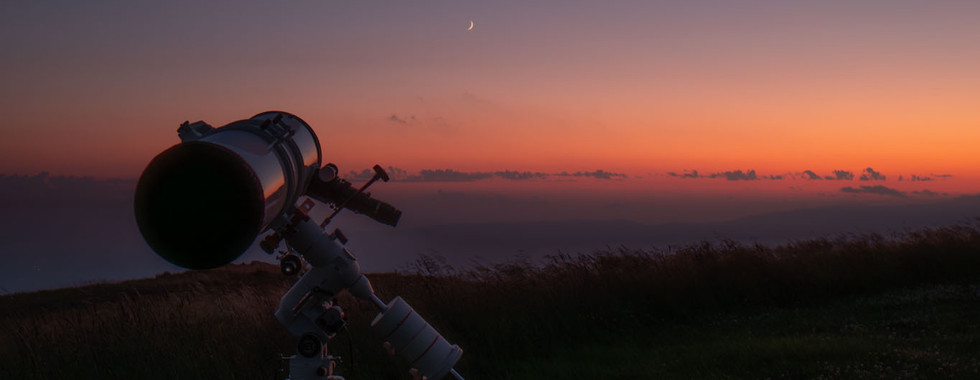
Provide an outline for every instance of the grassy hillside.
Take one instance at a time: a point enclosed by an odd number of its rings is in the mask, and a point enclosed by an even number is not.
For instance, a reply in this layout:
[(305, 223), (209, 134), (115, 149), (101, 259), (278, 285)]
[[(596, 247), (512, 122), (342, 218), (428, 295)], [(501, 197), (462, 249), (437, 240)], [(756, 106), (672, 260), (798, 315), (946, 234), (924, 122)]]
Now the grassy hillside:
[[(976, 225), (926, 230), (888, 238), (876, 235), (805, 241), (777, 247), (739, 245), (733, 242), (705, 243), (657, 252), (618, 249), (581, 256), (559, 255), (543, 266), (516, 262), (458, 272), (426, 256), (418, 260), (416, 273), (370, 275), (377, 291), (384, 300), (400, 294), (445, 335), (467, 351), (457, 368), (470, 379), (491, 378), (978, 378), (980, 369), (980, 231)], [(254, 263), (215, 270), (161, 275), (151, 279), (0, 296), (0, 371), (4, 378), (161, 378), (272, 379), (276, 374), (279, 353), (292, 353), (293, 340), (271, 315), (291, 281), (269, 264)], [(366, 327), (375, 313), (370, 305), (343, 294), (340, 302), (350, 315), (350, 335), (341, 334), (331, 342), (331, 351), (346, 358), (340, 372), (349, 379), (407, 378), (407, 366), (383, 352)]]

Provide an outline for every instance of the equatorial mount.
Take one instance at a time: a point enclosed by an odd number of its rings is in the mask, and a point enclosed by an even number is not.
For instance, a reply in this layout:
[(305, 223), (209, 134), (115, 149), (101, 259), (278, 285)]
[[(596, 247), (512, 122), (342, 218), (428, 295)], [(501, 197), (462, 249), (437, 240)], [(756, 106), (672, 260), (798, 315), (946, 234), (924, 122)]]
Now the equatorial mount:
[(312, 266), (282, 298), (276, 317), (293, 335), (299, 337), (296, 356), (289, 357), (289, 379), (343, 379), (332, 374), (339, 358), (327, 354), (327, 342), (345, 325), (344, 312), (335, 302), (335, 295), (346, 289), (358, 299), (369, 301), (379, 309), (379, 314), (371, 323), (372, 332), (406, 360), (421, 376), (435, 380), (452, 373), (458, 380), (463, 378), (452, 368), (462, 355), (462, 349), (449, 343), (399, 296), (387, 304), (376, 296), (369, 281), (361, 272), (355, 257), (343, 244), (340, 233), (327, 234), (319, 224), (313, 221), (303, 209), (297, 207), (291, 218), (291, 222), (276, 232), (290, 247)]

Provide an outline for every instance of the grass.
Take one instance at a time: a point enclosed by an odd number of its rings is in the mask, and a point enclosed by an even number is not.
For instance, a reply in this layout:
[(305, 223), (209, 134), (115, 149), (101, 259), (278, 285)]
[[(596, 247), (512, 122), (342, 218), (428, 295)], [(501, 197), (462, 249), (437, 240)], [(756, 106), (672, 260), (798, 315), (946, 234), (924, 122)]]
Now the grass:
[(977, 318), (980, 314), (976, 290), (968, 286), (929, 285), (911, 289), (900, 289), (872, 296), (857, 296), (806, 307), (780, 308), (764, 308), (724, 313), (654, 326), (630, 336), (610, 335), (591, 344), (565, 347), (552, 354), (553, 361), (527, 361), (515, 366), (514, 378), (584, 377), (611, 378), (774, 378), (974, 378), (978, 375), (977, 345), (980, 341)]
[[(400, 294), (442, 333), (467, 351), (456, 368), (472, 379), (604, 378), (623, 379), (660, 378), (975, 378), (980, 376), (980, 230), (972, 224), (912, 232), (899, 236), (868, 235), (801, 241), (775, 247), (721, 241), (659, 251), (616, 249), (581, 256), (557, 255), (541, 266), (518, 262), (455, 271), (430, 257), (419, 257), (414, 273), (369, 275), (380, 297), (386, 300)], [(2, 296), (0, 302), (0, 372), (6, 378), (159, 378), (272, 379), (277, 374), (279, 353), (292, 353), (294, 341), (271, 315), (292, 280), (279, 274), (273, 265), (255, 263), (209, 271), (159, 275), (153, 279)], [(341, 293), (340, 304), (348, 311), (351, 332), (331, 340), (331, 351), (345, 357), (341, 373), (350, 379), (407, 378), (407, 365), (387, 355), (366, 328), (375, 313), (371, 305)]]

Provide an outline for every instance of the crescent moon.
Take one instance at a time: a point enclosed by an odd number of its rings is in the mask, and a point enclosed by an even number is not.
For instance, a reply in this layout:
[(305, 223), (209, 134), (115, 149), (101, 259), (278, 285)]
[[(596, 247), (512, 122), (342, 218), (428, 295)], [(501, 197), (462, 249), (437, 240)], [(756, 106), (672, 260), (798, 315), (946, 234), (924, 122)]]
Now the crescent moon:
[(468, 31), (473, 30), (474, 26), (474, 22), (471, 20), (470, 19), (470, 24), (468, 28), (467, 29)]

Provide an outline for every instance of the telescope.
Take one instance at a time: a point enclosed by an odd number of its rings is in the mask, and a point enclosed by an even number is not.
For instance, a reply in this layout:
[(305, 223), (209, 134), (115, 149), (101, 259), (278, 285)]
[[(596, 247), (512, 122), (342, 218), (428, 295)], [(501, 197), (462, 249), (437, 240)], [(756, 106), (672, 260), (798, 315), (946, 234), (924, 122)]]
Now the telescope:
[(365, 193), (359, 193), (345, 180), (338, 178), (336, 166), (330, 164), (321, 169), (321, 146), (312, 128), (300, 118), (284, 112), (265, 112), (248, 119), (234, 122), (219, 128), (214, 128), (203, 122), (183, 123), (177, 131), (182, 142), (157, 155), (145, 169), (138, 183), (135, 196), (136, 219), (141, 233), (154, 251), (173, 264), (190, 269), (212, 269), (228, 263), (241, 255), (261, 232), (283, 226), (299, 198), (305, 195), (329, 204), (338, 205), (366, 215), (385, 224), (396, 226), (402, 212), (388, 204), (375, 200)]
[[(453, 367), (462, 355), (462, 350), (445, 339), (399, 296), (387, 304), (376, 296), (369, 281), (361, 272), (355, 257), (344, 245), (348, 240), (338, 228), (329, 234), (324, 229), (341, 210), (347, 209), (387, 225), (396, 226), (402, 212), (389, 204), (373, 198), (366, 189), (378, 180), (386, 182), (390, 179), (381, 166), (375, 165), (375, 176), (359, 188), (338, 176), (339, 171), (335, 164), (322, 165), (322, 148), (311, 126), (295, 115), (278, 111), (269, 111), (216, 128), (202, 121), (182, 123), (177, 130), (181, 142), (164, 151), (151, 160), (138, 181), (134, 201), (134, 211), (140, 232), (153, 251), (169, 262), (188, 269), (212, 269), (230, 263), (247, 250), (260, 235), (266, 234), (260, 241), (261, 248), (271, 254), (282, 245), (280, 266), (285, 275), (299, 274), (306, 265), (310, 266), (283, 297), (275, 316), (298, 339), (297, 354), (288, 358), (289, 379), (344, 379), (332, 373), (340, 357), (327, 354), (327, 343), (346, 323), (343, 311), (335, 302), (334, 296), (345, 289), (357, 298), (369, 301), (380, 310), (371, 325), (372, 331), (393, 351), (403, 357), (420, 377), (436, 380), (450, 374), (462, 380)], [(308, 212), (317, 204), (312, 199), (329, 205), (334, 211), (322, 222), (313, 221)]]

